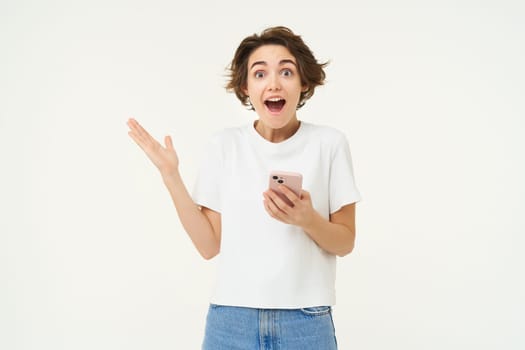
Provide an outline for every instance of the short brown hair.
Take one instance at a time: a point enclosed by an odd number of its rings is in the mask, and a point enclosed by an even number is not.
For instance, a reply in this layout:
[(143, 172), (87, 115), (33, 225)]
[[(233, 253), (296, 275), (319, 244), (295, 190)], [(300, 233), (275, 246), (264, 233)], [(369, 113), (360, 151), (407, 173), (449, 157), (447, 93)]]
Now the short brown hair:
[(324, 68), (329, 62), (318, 63), (312, 52), (299, 35), (295, 35), (289, 28), (281, 26), (266, 28), (260, 35), (254, 34), (245, 38), (240, 44), (229, 67), (229, 80), (225, 88), (230, 92), (234, 92), (243, 105), (250, 106), (249, 97), (242, 91), (247, 87), (248, 61), (249, 57), (254, 50), (265, 45), (280, 45), (286, 47), (295, 58), (302, 85), (308, 87), (301, 95), (297, 108), (302, 107), (305, 103), (314, 93), (315, 87), (324, 84), (325, 76)]

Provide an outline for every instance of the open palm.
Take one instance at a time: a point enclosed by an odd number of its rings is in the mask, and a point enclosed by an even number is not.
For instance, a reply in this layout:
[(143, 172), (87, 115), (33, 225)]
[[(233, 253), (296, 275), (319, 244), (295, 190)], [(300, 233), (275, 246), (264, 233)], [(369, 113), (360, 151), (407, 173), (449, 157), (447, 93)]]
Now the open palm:
[(165, 136), (164, 142), (165, 146), (162, 145), (155, 139), (134, 119), (130, 118), (127, 123), (129, 130), (128, 134), (141, 148), (145, 152), (148, 157), (159, 170), (163, 176), (171, 174), (178, 170), (179, 161), (170, 136)]

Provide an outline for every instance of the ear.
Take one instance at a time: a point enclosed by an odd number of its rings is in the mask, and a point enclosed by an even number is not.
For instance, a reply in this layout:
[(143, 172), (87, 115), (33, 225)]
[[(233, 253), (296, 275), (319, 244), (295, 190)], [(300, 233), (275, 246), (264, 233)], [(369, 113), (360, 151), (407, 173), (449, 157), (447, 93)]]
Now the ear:
[(303, 85), (301, 91), (302, 92), (304, 93), (305, 92), (309, 90), (309, 86), (307, 85)]

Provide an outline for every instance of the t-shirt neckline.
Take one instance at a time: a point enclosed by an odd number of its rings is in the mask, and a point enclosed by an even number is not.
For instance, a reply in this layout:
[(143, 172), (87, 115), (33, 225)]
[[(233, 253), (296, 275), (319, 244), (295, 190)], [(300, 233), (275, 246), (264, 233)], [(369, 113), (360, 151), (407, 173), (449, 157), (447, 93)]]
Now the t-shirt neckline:
[(269, 141), (259, 134), (255, 128), (256, 120), (248, 126), (249, 132), (253, 139), (264, 147), (273, 148), (287, 146), (292, 144), (296, 142), (296, 140), (300, 139), (300, 135), (304, 132), (305, 126), (305, 122), (299, 120), (299, 127), (293, 135), (286, 139), (282, 141), (278, 142), (273, 142)]

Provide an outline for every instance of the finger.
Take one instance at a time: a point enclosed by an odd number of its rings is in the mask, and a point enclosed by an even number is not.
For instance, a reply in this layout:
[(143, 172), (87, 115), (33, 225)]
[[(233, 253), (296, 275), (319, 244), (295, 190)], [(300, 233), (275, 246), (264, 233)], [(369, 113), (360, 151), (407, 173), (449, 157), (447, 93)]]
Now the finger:
[(128, 133), (131, 137), (132, 135), (134, 139), (137, 143), (143, 138), (141, 135), (140, 128), (139, 130), (138, 123), (134, 120), (130, 119), (127, 124), (130, 130), (129, 131)]
[(298, 196), (291, 190), (286, 186), (285, 185), (281, 185), (280, 184), (279, 189), (293, 204), (294, 206), (300, 199), (300, 197)]
[(284, 202), (282, 198), (275, 192), (272, 190), (268, 190), (270, 191), (265, 192), (265, 197), (268, 201), (269, 203), (269, 207), (275, 215), (279, 217), (281, 219), (283, 215), (287, 215), (288, 213), (287, 211), (291, 208), (288, 204)]
[(137, 136), (145, 141), (150, 141), (152, 138), (150, 134), (134, 119), (130, 119), (128, 124), (130, 128)]
[(128, 127), (132, 130), (137, 131), (138, 128), (140, 124), (134, 119), (133, 118), (129, 118), (127, 122)]
[(146, 152), (155, 151), (163, 146), (154, 138), (136, 121), (132, 121), (131, 124), (132, 129), (131, 131), (135, 137), (135, 141), (140, 145), (142, 149), (146, 151)]
[(301, 199), (303, 199), (310, 200), (311, 198), (310, 194), (309, 192), (305, 190), (301, 190), (301, 194), (300, 195)]
[(278, 205), (275, 202), (271, 196), (272, 195), (267, 192), (265, 192), (264, 195), (268, 209), (270, 210), (273, 215), (277, 215), (281, 210)]
[(171, 149), (172, 151), (173, 147), (173, 143), (172, 140), (170, 136), (165, 136), (165, 140), (164, 140), (166, 148)]
[(279, 208), (275, 204), (269, 197), (265, 197), (264, 204), (265, 209), (268, 214), (274, 219), (283, 223), (289, 224), (290, 223), (288, 215)]
[(268, 214), (272, 217), (274, 216), (273, 212), (270, 207), (269, 204), (271, 201), (267, 195), (265, 194), (267, 193), (263, 193), (263, 204), (265, 209)]
[(269, 201), (265, 199), (263, 202), (264, 207), (266, 212), (270, 215), (270, 217), (277, 219), (275, 215), (274, 214), (274, 213), (269, 206)]
[(132, 131), (129, 131), (128, 134), (139, 147), (144, 151), (146, 151), (146, 149), (143, 141), (137, 134)]
[(265, 193), (272, 202), (277, 208), (282, 211), (286, 211), (287, 208), (289, 208), (289, 206), (275, 191), (270, 189), (271, 190), (266, 191)]
[(140, 144), (137, 134), (130, 130), (129, 132), (128, 130), (128, 134), (137, 144), (141, 145)]

